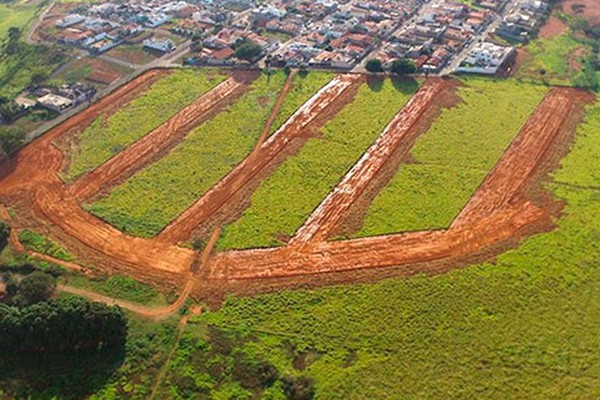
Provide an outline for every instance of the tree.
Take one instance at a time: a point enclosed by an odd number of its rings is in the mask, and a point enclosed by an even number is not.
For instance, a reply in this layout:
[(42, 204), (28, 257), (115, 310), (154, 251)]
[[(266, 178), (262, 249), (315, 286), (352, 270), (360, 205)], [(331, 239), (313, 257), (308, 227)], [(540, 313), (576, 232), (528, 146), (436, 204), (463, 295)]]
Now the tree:
[(79, 298), (51, 300), (20, 308), (0, 304), (0, 355), (26, 353), (69, 354), (73, 352), (82, 352), (93, 353), (101, 351), (122, 351), (127, 335), (127, 320), (121, 309), (117, 307), (89, 301)]
[(237, 47), (234, 53), (234, 56), (239, 59), (244, 60), (251, 62), (258, 58), (262, 53), (262, 47), (254, 42), (248, 41), (243, 43)]
[(384, 70), (382, 63), (379, 59), (373, 58), (375, 59), (369, 59), (366, 63), (366, 69), (368, 72), (375, 73), (383, 72)]
[(283, 388), (286, 395), (288, 399), (295, 400), (311, 400), (314, 396), (315, 392), (314, 385), (314, 381), (310, 378), (301, 376), (299, 377), (287, 377), (283, 379)]
[(416, 72), (416, 67), (413, 61), (406, 59), (396, 59), (392, 64), (391, 68), (391, 72), (398, 75), (403, 75), (410, 74)]
[(8, 243), (8, 242), (10, 235), (11, 229), (9, 224), (5, 221), (0, 221), (0, 251), (5, 248)]
[(14, 303), (22, 306), (29, 305), (45, 301), (51, 297), (56, 287), (56, 279), (51, 275), (40, 271), (36, 271), (25, 276), (19, 284), (17, 293), (14, 299)]

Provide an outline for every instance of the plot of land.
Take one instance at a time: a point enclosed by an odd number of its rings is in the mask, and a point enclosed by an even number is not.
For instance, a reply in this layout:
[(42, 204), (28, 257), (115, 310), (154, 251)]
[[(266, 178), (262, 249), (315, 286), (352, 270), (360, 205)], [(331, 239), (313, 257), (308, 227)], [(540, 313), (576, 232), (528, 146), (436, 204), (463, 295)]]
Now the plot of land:
[(194, 200), (203, 194), (245, 157), (252, 150), (276, 100), (286, 78), (282, 72), (270, 76), (265, 74), (252, 83), (251, 90), (238, 101), (192, 132), (167, 156), (135, 175), (122, 185), (118, 186), (105, 198), (93, 204), (89, 208), (92, 213), (108, 221), (122, 231), (138, 236), (147, 237), (155, 236), (170, 221), (192, 204)]
[(365, 150), (376, 138), (387, 124), (409, 99), (417, 87), (417, 82), (394, 82), (387, 80), (370, 84), (363, 84), (353, 102), (348, 105), (332, 120), (325, 125), (320, 136), (309, 140), (295, 157), (290, 158), (269, 178), (264, 181), (251, 199), (251, 207), (247, 209), (239, 220), (227, 226), (218, 245), (219, 249), (234, 248), (263, 247), (283, 244), (300, 226), (311, 212), (360, 157)]
[(70, 163), (63, 177), (66, 181), (71, 181), (83, 174), (97, 167), (125, 148), (169, 119), (183, 107), (227, 78), (215, 70), (181, 70), (172, 73), (154, 84), (147, 91), (114, 114), (96, 119), (92, 124), (80, 134), (70, 140), (69, 146)]
[(496, 81), (469, 79), (464, 82), (465, 86), (457, 89), (462, 102), (450, 109), (444, 110), (428, 132), (418, 139), (412, 152), (413, 164), (401, 165), (399, 171), (386, 188), (376, 198), (366, 214), (363, 228), (353, 236), (363, 237), (398, 232), (447, 228), (471, 197), (479, 185), (518, 133), (547, 91), (544, 86), (521, 84), (514, 81)]

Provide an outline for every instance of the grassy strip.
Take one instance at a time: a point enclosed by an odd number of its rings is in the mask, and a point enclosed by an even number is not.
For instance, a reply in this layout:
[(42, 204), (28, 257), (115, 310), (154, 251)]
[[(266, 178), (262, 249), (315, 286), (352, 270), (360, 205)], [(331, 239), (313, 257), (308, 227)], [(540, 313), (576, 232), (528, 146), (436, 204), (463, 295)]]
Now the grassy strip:
[[(262, 354), (285, 375), (307, 374), (316, 380), (316, 399), (473, 398), (499, 399), (516, 398), (595, 398), (600, 391), (600, 337), (597, 333), (600, 329), (600, 247), (598, 243), (600, 228), (600, 177), (599, 151), (600, 103), (589, 109), (587, 124), (581, 125), (574, 150), (564, 161), (550, 186), (556, 197), (565, 201), (567, 205), (555, 231), (530, 237), (518, 248), (502, 255), (493, 263), (485, 263), (438, 276), (388, 280), (381, 283), (284, 292), (247, 298), (230, 298), (218, 312), (204, 314), (196, 319), (212, 328), (243, 337), (248, 341), (234, 342), (231, 354), (242, 353)], [(192, 355), (179, 370), (195, 376), (205, 363)], [(191, 352), (205, 351), (200, 340), (184, 350)], [(183, 392), (174, 384), (171, 388), (174, 398)], [(234, 380), (234, 374), (227, 374), (225, 379)], [(585, 183), (586, 189), (574, 187)]]
[(301, 73), (297, 73), (293, 78), (291, 87), (287, 94), (285, 99), (279, 112), (271, 127), (271, 133), (273, 133), (301, 106), (312, 97), (312, 95), (329, 82), (336, 75), (328, 72), (319, 72), (315, 71), (307, 74)]
[(380, 192), (367, 211), (362, 229), (353, 236), (362, 237), (406, 231), (446, 228), (458, 214), (516, 136), (528, 118), (533, 112), (548, 90), (543, 86), (519, 83), (515, 81), (494, 81), (478, 79), (466, 79), (465, 86), (457, 89), (462, 102), (455, 107), (444, 110), (428, 132), (418, 139), (412, 152), (415, 164), (403, 165), (387, 187)]
[(278, 245), (282, 244), (281, 236), (291, 236), (305, 220), (310, 213), (360, 157), (365, 150), (376, 138), (393, 117), (410, 98), (417, 87), (417, 83), (413, 81), (394, 84), (387, 80), (378, 85), (362, 85), (353, 102), (345, 107), (336, 117), (327, 123), (323, 129), (323, 136), (310, 139), (296, 156), (287, 159), (270, 178), (266, 179), (252, 197), (252, 204), (239, 220), (225, 227), (223, 235), (217, 245), (219, 249), (258, 247)]
[(116, 113), (107, 118), (106, 116), (98, 118), (83, 132), (79, 135), (79, 139), (75, 147), (71, 151), (70, 166), (63, 176), (66, 181), (71, 181), (83, 174), (96, 168), (131, 144), (168, 120), (185, 106), (223, 81), (226, 77), (215, 70), (179, 70), (153, 84), (151, 88)]
[(65, 276), (65, 283), (71, 286), (89, 290), (110, 297), (142, 304), (156, 306), (163, 306), (169, 304), (164, 295), (152, 287), (127, 276), (117, 275), (113, 275), (106, 277), (95, 278), (91, 279), (80, 275), (70, 274)]
[(93, 204), (89, 208), (94, 214), (108, 221), (119, 229), (133, 235), (147, 237), (153, 236), (209, 189), (224, 176), (252, 150), (285, 80), (285, 75), (281, 71), (271, 76), (263, 75), (253, 82), (251, 90), (236, 103), (228, 107), (211, 120), (196, 129), (167, 156), (138, 173), (122, 185), (115, 188), (109, 196)]
[(74, 261), (75, 257), (57, 243), (50, 239), (36, 232), (29, 230), (23, 230), (19, 232), (19, 241), (27, 248), (36, 252), (48, 255), (64, 261)]

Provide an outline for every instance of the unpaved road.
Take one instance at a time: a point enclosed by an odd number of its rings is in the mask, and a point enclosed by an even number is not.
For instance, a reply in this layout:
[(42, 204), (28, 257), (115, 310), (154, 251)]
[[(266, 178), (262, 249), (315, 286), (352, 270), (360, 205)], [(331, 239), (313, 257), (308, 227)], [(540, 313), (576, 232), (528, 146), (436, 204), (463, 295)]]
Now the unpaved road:
[(419, 265), (437, 260), (462, 258), (507, 241), (521, 238), (525, 234), (552, 226), (550, 210), (537, 205), (527, 197), (526, 186), (535, 183), (530, 180), (544, 164), (553, 146), (561, 135), (569, 135), (575, 124), (569, 118), (580, 118), (584, 101), (579, 101), (577, 92), (572, 89), (553, 89), (546, 97), (523, 128), (518, 136), (449, 230), (441, 231), (427, 231), (332, 242), (313, 240), (309, 246), (288, 245), (280, 248), (233, 251), (216, 254), (209, 266), (211, 278), (217, 280), (232, 280), (266, 278), (345, 271), (364, 268), (376, 268), (388, 266)]
[(361, 82), (362, 78), (357, 75), (342, 75), (335, 78), (318, 92), (293, 115), (276, 132), (203, 196), (166, 227), (156, 238), (169, 243), (176, 243), (187, 240), (195, 228), (216, 212), (266, 166), (273, 159), (287, 148), (291, 141), (300, 136), (307, 134), (310, 125), (322, 115), (347, 91)]

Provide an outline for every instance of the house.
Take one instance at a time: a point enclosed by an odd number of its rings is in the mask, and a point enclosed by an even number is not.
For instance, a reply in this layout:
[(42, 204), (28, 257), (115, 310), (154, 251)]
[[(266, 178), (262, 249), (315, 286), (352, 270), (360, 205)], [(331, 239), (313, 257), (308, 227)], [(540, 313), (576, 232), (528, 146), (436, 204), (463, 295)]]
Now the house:
[(151, 50), (154, 50), (165, 53), (170, 52), (176, 49), (176, 45), (172, 40), (168, 39), (159, 39), (152, 38), (142, 41), (144, 47)]
[(76, 25), (85, 21), (86, 17), (83, 16), (78, 14), (69, 14), (64, 18), (56, 22), (55, 26), (62, 29)]
[(41, 106), (56, 112), (62, 113), (66, 111), (74, 106), (74, 101), (68, 98), (58, 95), (51, 93), (49, 93), (37, 99), (37, 103)]
[(487, 42), (479, 43), (473, 50), (472, 49), (456, 70), (456, 72), (473, 73), (490, 75), (494, 75), (502, 68), (509, 64), (516, 54), (516, 51), (514, 47), (506, 47)]

